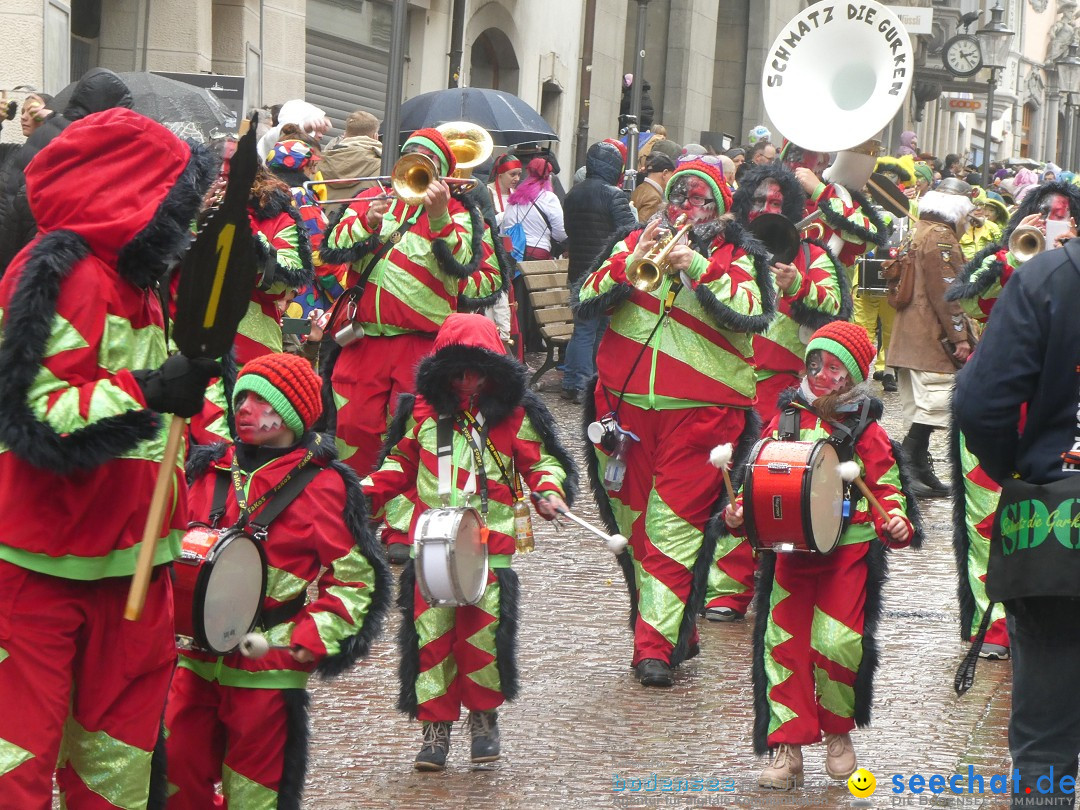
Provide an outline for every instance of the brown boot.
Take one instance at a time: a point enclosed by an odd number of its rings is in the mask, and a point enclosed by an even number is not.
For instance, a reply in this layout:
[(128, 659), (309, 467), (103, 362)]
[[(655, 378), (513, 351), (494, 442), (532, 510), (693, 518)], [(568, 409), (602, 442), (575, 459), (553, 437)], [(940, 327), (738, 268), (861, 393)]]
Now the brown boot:
[(771, 764), (764, 769), (759, 776), (758, 783), (760, 787), (781, 790), (789, 790), (802, 786), (803, 782), (803, 761), (801, 747), (796, 745), (780, 744), (775, 751)]
[(836, 780), (846, 781), (858, 768), (855, 751), (849, 734), (832, 734), (826, 733), (824, 737), (827, 748), (825, 767), (829, 777)]

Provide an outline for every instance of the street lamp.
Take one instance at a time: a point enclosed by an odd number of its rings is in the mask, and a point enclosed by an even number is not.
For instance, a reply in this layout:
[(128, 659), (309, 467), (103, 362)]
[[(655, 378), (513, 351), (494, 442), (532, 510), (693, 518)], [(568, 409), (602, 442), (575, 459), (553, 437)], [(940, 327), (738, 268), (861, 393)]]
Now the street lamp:
[(1075, 126), (1072, 118), (1071, 105), (1072, 92), (1080, 92), (1080, 56), (1077, 45), (1074, 41), (1069, 47), (1067, 53), (1056, 61), (1060, 87), (1065, 93), (1067, 130), (1066, 149), (1061, 161), (1067, 166), (1071, 165), (1074, 160), (1072, 142), (1075, 136)]
[(999, 3), (990, 11), (991, 19), (985, 28), (979, 29), (976, 33), (982, 54), (983, 65), (991, 70), (988, 88), (988, 104), (985, 118), (984, 151), (982, 178), (983, 188), (988, 187), (991, 144), (991, 133), (994, 114), (994, 98), (997, 75), (997, 71), (1005, 67), (1009, 56), (1011, 42), (1016, 33), (1008, 29), (1002, 20), (1004, 12)]

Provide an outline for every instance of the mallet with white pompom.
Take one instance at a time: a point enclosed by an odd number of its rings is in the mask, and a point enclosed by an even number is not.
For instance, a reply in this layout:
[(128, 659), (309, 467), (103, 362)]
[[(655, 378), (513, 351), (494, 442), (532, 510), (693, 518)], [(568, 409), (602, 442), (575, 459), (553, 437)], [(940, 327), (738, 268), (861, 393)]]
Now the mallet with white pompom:
[(723, 477), (724, 483), (728, 496), (729, 504), (734, 505), (736, 500), (735, 491), (729, 473), (728, 468), (732, 460), (733, 454), (733, 445), (730, 443), (725, 443), (717, 446), (712, 449), (709, 456), (709, 463), (713, 466), (721, 470)]
[(858, 463), (854, 461), (847, 461), (839, 464), (837, 470), (843, 481), (850, 483), (854, 483), (875, 509), (887, 524), (892, 518), (886, 511), (878, 500), (871, 492), (867, 485), (860, 475), (860, 471)]
[[(627, 538), (620, 534), (609, 535), (598, 528), (580, 518), (568, 510), (556, 508), (556, 512), (576, 523), (583, 528), (604, 540), (608, 548), (612, 553), (617, 555), (624, 551), (628, 543)], [(541, 497), (537, 492), (529, 493), (535, 502), (539, 502)]]
[(264, 657), (272, 650), (289, 650), (292, 648), (287, 645), (271, 645), (267, 637), (259, 633), (251, 632), (243, 636), (238, 647), (238, 651), (245, 657), (254, 660), (260, 659)]

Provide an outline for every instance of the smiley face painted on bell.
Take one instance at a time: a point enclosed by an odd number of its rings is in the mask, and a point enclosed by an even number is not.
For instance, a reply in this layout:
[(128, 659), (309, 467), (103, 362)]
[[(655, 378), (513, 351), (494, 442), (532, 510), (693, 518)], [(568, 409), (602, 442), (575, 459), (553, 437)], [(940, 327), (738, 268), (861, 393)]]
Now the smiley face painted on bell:
[(876, 791), (876, 780), (873, 774), (868, 770), (864, 768), (859, 768), (848, 779), (848, 788), (852, 795), (858, 798), (865, 798), (870, 796)]

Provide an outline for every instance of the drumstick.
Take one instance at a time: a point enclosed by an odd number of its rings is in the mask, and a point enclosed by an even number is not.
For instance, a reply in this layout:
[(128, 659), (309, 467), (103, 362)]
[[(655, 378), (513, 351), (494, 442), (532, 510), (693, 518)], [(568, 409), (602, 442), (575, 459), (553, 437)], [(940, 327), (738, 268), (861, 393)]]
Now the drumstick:
[(268, 654), (270, 650), (291, 650), (291, 647), (287, 645), (271, 645), (265, 635), (253, 632), (244, 635), (238, 647), (238, 651), (245, 657), (253, 660), (261, 658)]
[[(574, 522), (605, 541), (609, 550), (614, 554), (619, 554), (626, 548), (628, 541), (626, 537), (620, 534), (609, 535), (566, 509), (556, 508), (556, 512)], [(537, 493), (532, 491), (531, 496), (535, 502), (540, 502), (541, 496)]]
[(859, 474), (859, 467), (857, 462), (851, 461), (841, 463), (838, 467), (838, 471), (842, 479), (846, 482), (854, 482), (861, 492), (878, 512), (884, 521), (887, 523), (891, 520), (892, 516), (888, 514), (876, 497), (875, 497)]
[(715, 467), (720, 469), (722, 473), (725, 487), (728, 495), (729, 501), (733, 508), (736, 500), (736, 496), (728, 470), (728, 466), (732, 459), (733, 451), (733, 447), (731, 443), (726, 443), (714, 447), (710, 453), (709, 462)]

